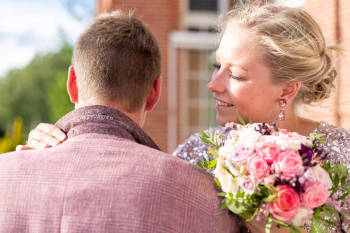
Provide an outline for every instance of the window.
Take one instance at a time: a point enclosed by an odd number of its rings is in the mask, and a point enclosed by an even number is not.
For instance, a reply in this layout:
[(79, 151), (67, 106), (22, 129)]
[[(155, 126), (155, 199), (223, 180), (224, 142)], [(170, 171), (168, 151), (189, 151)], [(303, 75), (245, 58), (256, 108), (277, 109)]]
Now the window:
[(187, 50), (185, 55), (187, 62), (187, 68), (184, 73), (185, 77), (185, 94), (183, 104), (185, 127), (183, 127), (184, 131), (182, 134), (185, 139), (193, 134), (209, 128), (218, 126), (216, 118), (215, 100), (212, 93), (207, 90), (207, 85), (211, 78), (214, 69), (213, 65), (215, 62), (215, 58), (212, 50)]
[(218, 10), (218, 0), (189, 0), (189, 7), (190, 11), (206, 11), (217, 12)]

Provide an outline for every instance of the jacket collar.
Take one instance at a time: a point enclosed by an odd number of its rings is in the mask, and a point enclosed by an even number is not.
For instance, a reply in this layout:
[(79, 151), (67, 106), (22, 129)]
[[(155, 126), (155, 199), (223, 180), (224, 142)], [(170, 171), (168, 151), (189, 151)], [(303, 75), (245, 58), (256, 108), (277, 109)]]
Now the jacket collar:
[(150, 137), (130, 118), (121, 112), (113, 108), (103, 105), (91, 105), (76, 109), (62, 117), (56, 124), (57, 127), (67, 134), (68, 139), (79, 135), (92, 133), (112, 135), (134, 141), (140, 144), (159, 150), (161, 150)]

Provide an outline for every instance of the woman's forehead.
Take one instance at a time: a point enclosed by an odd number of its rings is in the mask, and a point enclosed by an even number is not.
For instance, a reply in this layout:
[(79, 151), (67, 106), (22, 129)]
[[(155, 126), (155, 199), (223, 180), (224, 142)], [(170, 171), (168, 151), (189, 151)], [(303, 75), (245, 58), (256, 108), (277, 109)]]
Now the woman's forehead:
[(260, 61), (260, 55), (262, 50), (260, 45), (256, 42), (248, 32), (248, 30), (243, 28), (235, 27), (230, 29), (225, 32), (220, 43), (219, 49), (216, 51), (216, 55), (219, 60), (223, 59), (228, 63), (239, 63), (241, 64), (254, 61)]

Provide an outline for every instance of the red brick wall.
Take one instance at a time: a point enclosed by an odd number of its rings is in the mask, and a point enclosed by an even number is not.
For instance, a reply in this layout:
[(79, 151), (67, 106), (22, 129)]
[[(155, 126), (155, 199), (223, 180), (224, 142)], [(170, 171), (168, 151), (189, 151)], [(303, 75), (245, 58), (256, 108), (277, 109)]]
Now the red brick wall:
[[(337, 0), (306, 0), (304, 8), (319, 24), (325, 36), (328, 45), (334, 45), (338, 43), (347, 50), (347, 56), (350, 48), (350, 2), (347, 0), (338, 0), (338, 5), (339, 13), (338, 18), (340, 33), (340, 38), (337, 38)], [(304, 114), (317, 120), (321, 120), (336, 124), (346, 128), (350, 128), (350, 67), (343, 59), (337, 64), (339, 74), (338, 87), (338, 92), (334, 93), (330, 99), (321, 104), (323, 108), (317, 107), (309, 108), (311, 109), (310, 114), (306, 113)]]
[(163, 151), (167, 151), (167, 117), (168, 113), (167, 102), (167, 68), (168, 38), (171, 31), (180, 29), (180, 0), (133, 0), (98, 0), (98, 5), (97, 13), (109, 12), (113, 9), (121, 9), (125, 11), (134, 10), (134, 14), (141, 16), (141, 19), (148, 25), (158, 41), (162, 52), (162, 74), (163, 80), (161, 98), (154, 110), (148, 114), (145, 124), (143, 128), (151, 137)]
[(341, 38), (340, 43), (344, 48), (346, 50), (347, 60), (340, 62), (340, 86), (339, 90), (340, 114), (341, 118), (340, 125), (350, 129), (350, 65), (349, 61), (350, 49), (350, 1), (346, 0), (340, 0), (339, 3), (340, 15), (339, 13), (340, 33)]

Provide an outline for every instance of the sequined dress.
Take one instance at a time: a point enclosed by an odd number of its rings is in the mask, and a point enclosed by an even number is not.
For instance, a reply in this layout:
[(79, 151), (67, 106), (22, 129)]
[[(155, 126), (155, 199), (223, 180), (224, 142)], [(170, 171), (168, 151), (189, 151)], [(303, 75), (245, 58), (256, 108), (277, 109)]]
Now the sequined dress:
[[(316, 135), (319, 134), (327, 134), (321, 138), (325, 143), (320, 146), (329, 154), (328, 160), (331, 160), (334, 165), (339, 161), (350, 170), (350, 130), (336, 126), (323, 122), (322, 121), (312, 134)], [(191, 136), (174, 151), (173, 155), (188, 161), (193, 164), (203, 161), (203, 157), (207, 158), (209, 157), (213, 159), (213, 157), (208, 150), (206, 145), (199, 138), (200, 134), (198, 133)], [(339, 233), (343, 232), (350, 233), (350, 219), (343, 216), (341, 216), (341, 220), (337, 226), (327, 230), (332, 233)], [(350, 216), (350, 194), (343, 202), (341, 208), (346, 214)], [(222, 134), (224, 138), (230, 130), (230, 128), (222, 127), (218, 127), (213, 129), (218, 134)], [(350, 179), (348, 179), (346, 183), (347, 187), (350, 183)], [(308, 227), (305, 229), (310, 233), (310, 228)], [(339, 190), (338, 197), (342, 194)]]

